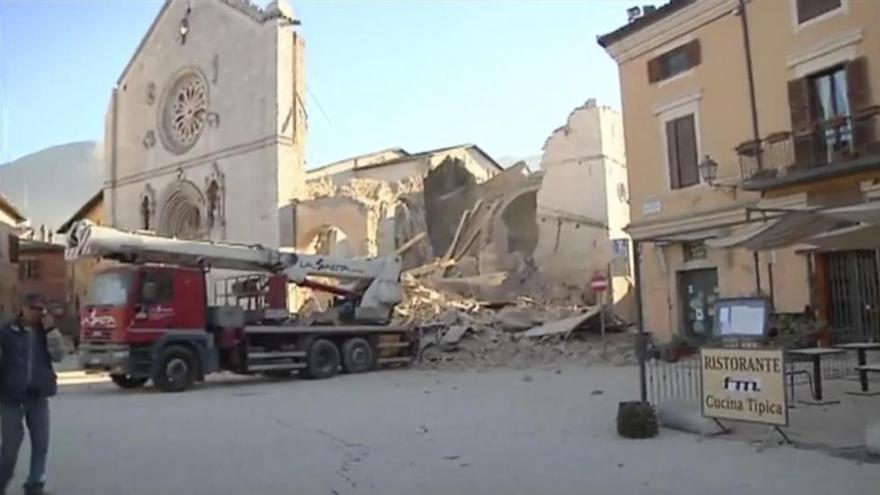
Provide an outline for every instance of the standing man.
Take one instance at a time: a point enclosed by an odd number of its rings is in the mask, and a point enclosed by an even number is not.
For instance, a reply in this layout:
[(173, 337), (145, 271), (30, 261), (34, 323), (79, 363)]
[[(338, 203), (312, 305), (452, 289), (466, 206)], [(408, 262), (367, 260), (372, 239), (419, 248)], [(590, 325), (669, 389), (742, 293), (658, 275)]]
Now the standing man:
[(48, 398), (55, 395), (57, 390), (56, 377), (52, 363), (61, 361), (64, 356), (63, 338), (46, 313), (44, 297), (37, 294), (28, 294), (23, 299), (23, 307), (20, 316), (0, 330), (0, 495), (4, 493), (7, 486), (13, 477), (19, 451), (23, 439), (25, 423), (29, 432), (32, 447), (30, 469), (24, 488), (27, 495), (44, 495), (45, 474), (49, 442), (49, 415)]

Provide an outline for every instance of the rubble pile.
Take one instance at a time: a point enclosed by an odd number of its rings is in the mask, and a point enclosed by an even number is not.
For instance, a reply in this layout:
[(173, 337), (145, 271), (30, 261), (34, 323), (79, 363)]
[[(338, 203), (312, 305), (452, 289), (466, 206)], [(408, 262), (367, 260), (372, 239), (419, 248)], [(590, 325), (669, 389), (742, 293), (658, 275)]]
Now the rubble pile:
[(422, 350), (419, 364), (424, 367), (463, 369), (501, 366), (524, 367), (540, 364), (553, 364), (566, 361), (588, 364), (604, 362), (619, 365), (635, 363), (633, 335), (609, 313), (605, 314), (607, 334), (604, 345), (600, 336), (600, 307), (585, 304), (571, 293), (566, 297), (542, 298), (520, 295), (504, 300), (482, 300), (454, 290), (437, 288), (456, 279), (419, 278), (407, 273), (404, 277), (404, 300), (396, 309), (396, 323), (416, 325), (422, 333)]

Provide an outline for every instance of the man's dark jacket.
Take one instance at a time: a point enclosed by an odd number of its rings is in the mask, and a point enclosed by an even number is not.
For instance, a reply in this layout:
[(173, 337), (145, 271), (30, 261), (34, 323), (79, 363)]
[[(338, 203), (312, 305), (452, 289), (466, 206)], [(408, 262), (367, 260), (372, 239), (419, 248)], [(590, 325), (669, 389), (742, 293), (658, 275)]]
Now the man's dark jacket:
[(46, 331), (39, 326), (30, 331), (26, 330), (19, 320), (14, 320), (0, 329), (0, 401), (22, 402), (28, 399), (43, 398), (54, 396), (57, 392), (57, 380), (48, 346)]

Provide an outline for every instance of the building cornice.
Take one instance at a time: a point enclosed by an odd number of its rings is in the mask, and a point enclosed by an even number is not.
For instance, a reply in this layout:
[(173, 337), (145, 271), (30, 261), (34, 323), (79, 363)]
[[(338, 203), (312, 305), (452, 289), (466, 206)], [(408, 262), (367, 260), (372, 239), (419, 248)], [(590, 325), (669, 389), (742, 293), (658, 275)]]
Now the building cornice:
[(738, 0), (699, 0), (668, 16), (610, 45), (606, 49), (610, 56), (619, 64), (656, 49), (669, 42), (687, 34), (702, 26), (732, 13), (738, 6)]

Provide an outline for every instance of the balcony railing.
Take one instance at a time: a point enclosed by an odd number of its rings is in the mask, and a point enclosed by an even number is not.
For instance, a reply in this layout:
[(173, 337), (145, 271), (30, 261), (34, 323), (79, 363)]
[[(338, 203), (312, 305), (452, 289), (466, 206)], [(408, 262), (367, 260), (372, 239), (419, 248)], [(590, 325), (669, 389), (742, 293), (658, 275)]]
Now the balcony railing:
[(773, 133), (758, 141), (753, 140), (742, 143), (735, 149), (739, 157), (741, 173), (744, 182), (760, 179), (770, 179), (801, 170), (833, 165), (850, 161), (867, 156), (880, 154), (880, 140), (877, 135), (880, 128), (880, 106), (875, 106), (854, 115), (843, 116), (817, 123), (808, 129), (796, 132), (788, 131)]

